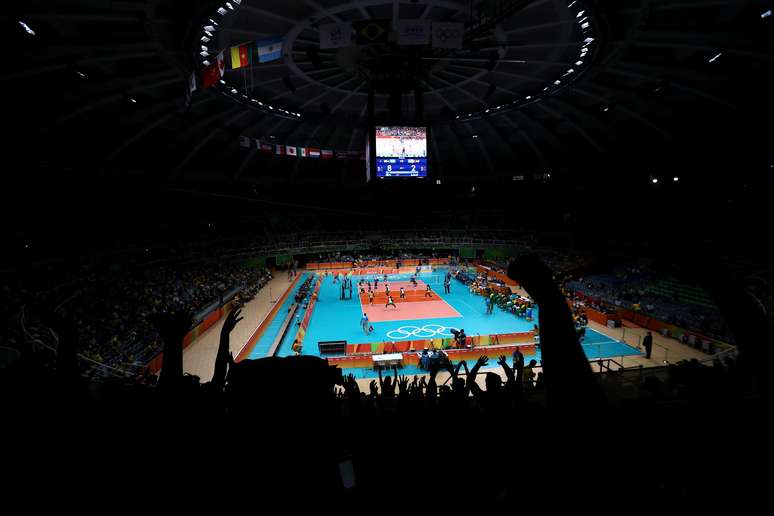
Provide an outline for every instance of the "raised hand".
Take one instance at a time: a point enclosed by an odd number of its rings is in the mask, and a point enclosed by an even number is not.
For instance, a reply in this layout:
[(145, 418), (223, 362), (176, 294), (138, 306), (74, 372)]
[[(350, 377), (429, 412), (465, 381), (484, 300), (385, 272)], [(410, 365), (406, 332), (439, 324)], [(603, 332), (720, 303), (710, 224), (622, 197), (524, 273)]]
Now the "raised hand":
[(237, 323), (244, 319), (241, 316), (241, 308), (237, 308), (230, 311), (225, 320), (221, 332), (221, 337), (224, 333), (229, 334), (235, 327)]
[(407, 376), (403, 375), (398, 378), (398, 382), (399, 392), (402, 396), (403, 395), (407, 394), (408, 390), (408, 385), (409, 381)]
[(503, 366), (504, 368), (507, 364), (505, 355), (500, 355), (498, 359), (497, 364)]
[(523, 255), (513, 260), (508, 268), (508, 276), (519, 283), (539, 305), (549, 296), (557, 291), (552, 272), (537, 256), (531, 255)]
[(371, 397), (377, 397), (378, 393), (378, 389), (376, 380), (372, 380), (369, 384), (369, 388)]
[(487, 365), (488, 363), (488, 357), (485, 355), (481, 355), (478, 359), (476, 365), (478, 368), (483, 367)]

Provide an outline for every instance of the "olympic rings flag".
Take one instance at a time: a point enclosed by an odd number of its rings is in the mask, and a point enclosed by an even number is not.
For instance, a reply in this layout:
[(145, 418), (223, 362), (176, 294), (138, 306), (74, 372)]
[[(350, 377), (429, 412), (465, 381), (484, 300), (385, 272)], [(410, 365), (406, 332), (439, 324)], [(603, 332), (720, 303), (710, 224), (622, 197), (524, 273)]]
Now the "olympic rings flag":
[(453, 337), (451, 330), (459, 331), (459, 328), (446, 326), (435, 324), (428, 324), (421, 327), (412, 325), (402, 326), (396, 329), (388, 331), (385, 335), (392, 340), (404, 340), (412, 338), (421, 339), (427, 339), (437, 337)]

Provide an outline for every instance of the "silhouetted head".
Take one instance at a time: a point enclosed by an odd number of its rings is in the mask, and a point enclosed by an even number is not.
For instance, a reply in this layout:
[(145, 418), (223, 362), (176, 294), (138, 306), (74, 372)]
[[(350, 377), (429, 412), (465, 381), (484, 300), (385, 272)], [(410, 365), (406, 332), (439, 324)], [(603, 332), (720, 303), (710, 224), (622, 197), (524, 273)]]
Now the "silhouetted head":
[(489, 372), (485, 374), (485, 383), (487, 392), (493, 392), (500, 389), (502, 381), (499, 375), (495, 373)]
[(537, 364), (536, 360), (532, 359), (529, 363), (529, 367), (535, 367)]

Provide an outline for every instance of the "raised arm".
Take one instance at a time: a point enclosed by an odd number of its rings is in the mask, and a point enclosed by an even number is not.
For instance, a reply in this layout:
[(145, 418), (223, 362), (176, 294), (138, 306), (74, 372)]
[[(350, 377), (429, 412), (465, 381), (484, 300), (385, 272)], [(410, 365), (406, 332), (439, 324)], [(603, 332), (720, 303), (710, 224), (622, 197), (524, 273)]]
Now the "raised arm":
[(230, 344), (230, 334), (238, 322), (242, 320), (241, 313), (241, 308), (237, 308), (232, 310), (226, 317), (221, 330), (219, 346), (217, 352), (212, 380), (212, 384), (218, 391), (222, 390), (225, 384), (227, 368), (230, 361), (229, 342)]
[(546, 390), (548, 402), (570, 410), (578, 410), (591, 404), (604, 403), (604, 395), (595, 381), (587, 358), (578, 340), (569, 308), (565, 298), (553, 280), (551, 270), (535, 256), (526, 255), (518, 258), (509, 265), (508, 276), (519, 282), (539, 306), (539, 326), (541, 330), (541, 353), (546, 381)]
[(481, 355), (473, 367), (468, 374), (466, 382), (466, 388), (467, 392), (471, 391), (475, 394), (479, 394), (481, 390), (476, 382), (476, 378), (478, 371), (482, 366), (486, 366), (488, 362), (488, 357), (485, 355)]

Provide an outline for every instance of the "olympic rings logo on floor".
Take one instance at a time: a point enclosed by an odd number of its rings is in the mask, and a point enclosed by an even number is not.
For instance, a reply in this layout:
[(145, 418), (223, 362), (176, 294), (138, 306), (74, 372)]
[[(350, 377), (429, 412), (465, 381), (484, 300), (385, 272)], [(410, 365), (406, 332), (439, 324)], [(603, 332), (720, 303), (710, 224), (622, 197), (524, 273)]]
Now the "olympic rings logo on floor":
[(451, 330), (459, 331), (457, 327), (451, 327), (435, 324), (428, 324), (421, 327), (417, 326), (403, 326), (397, 329), (386, 332), (387, 337), (392, 340), (403, 340), (411, 338), (426, 339), (437, 337), (453, 337)]

